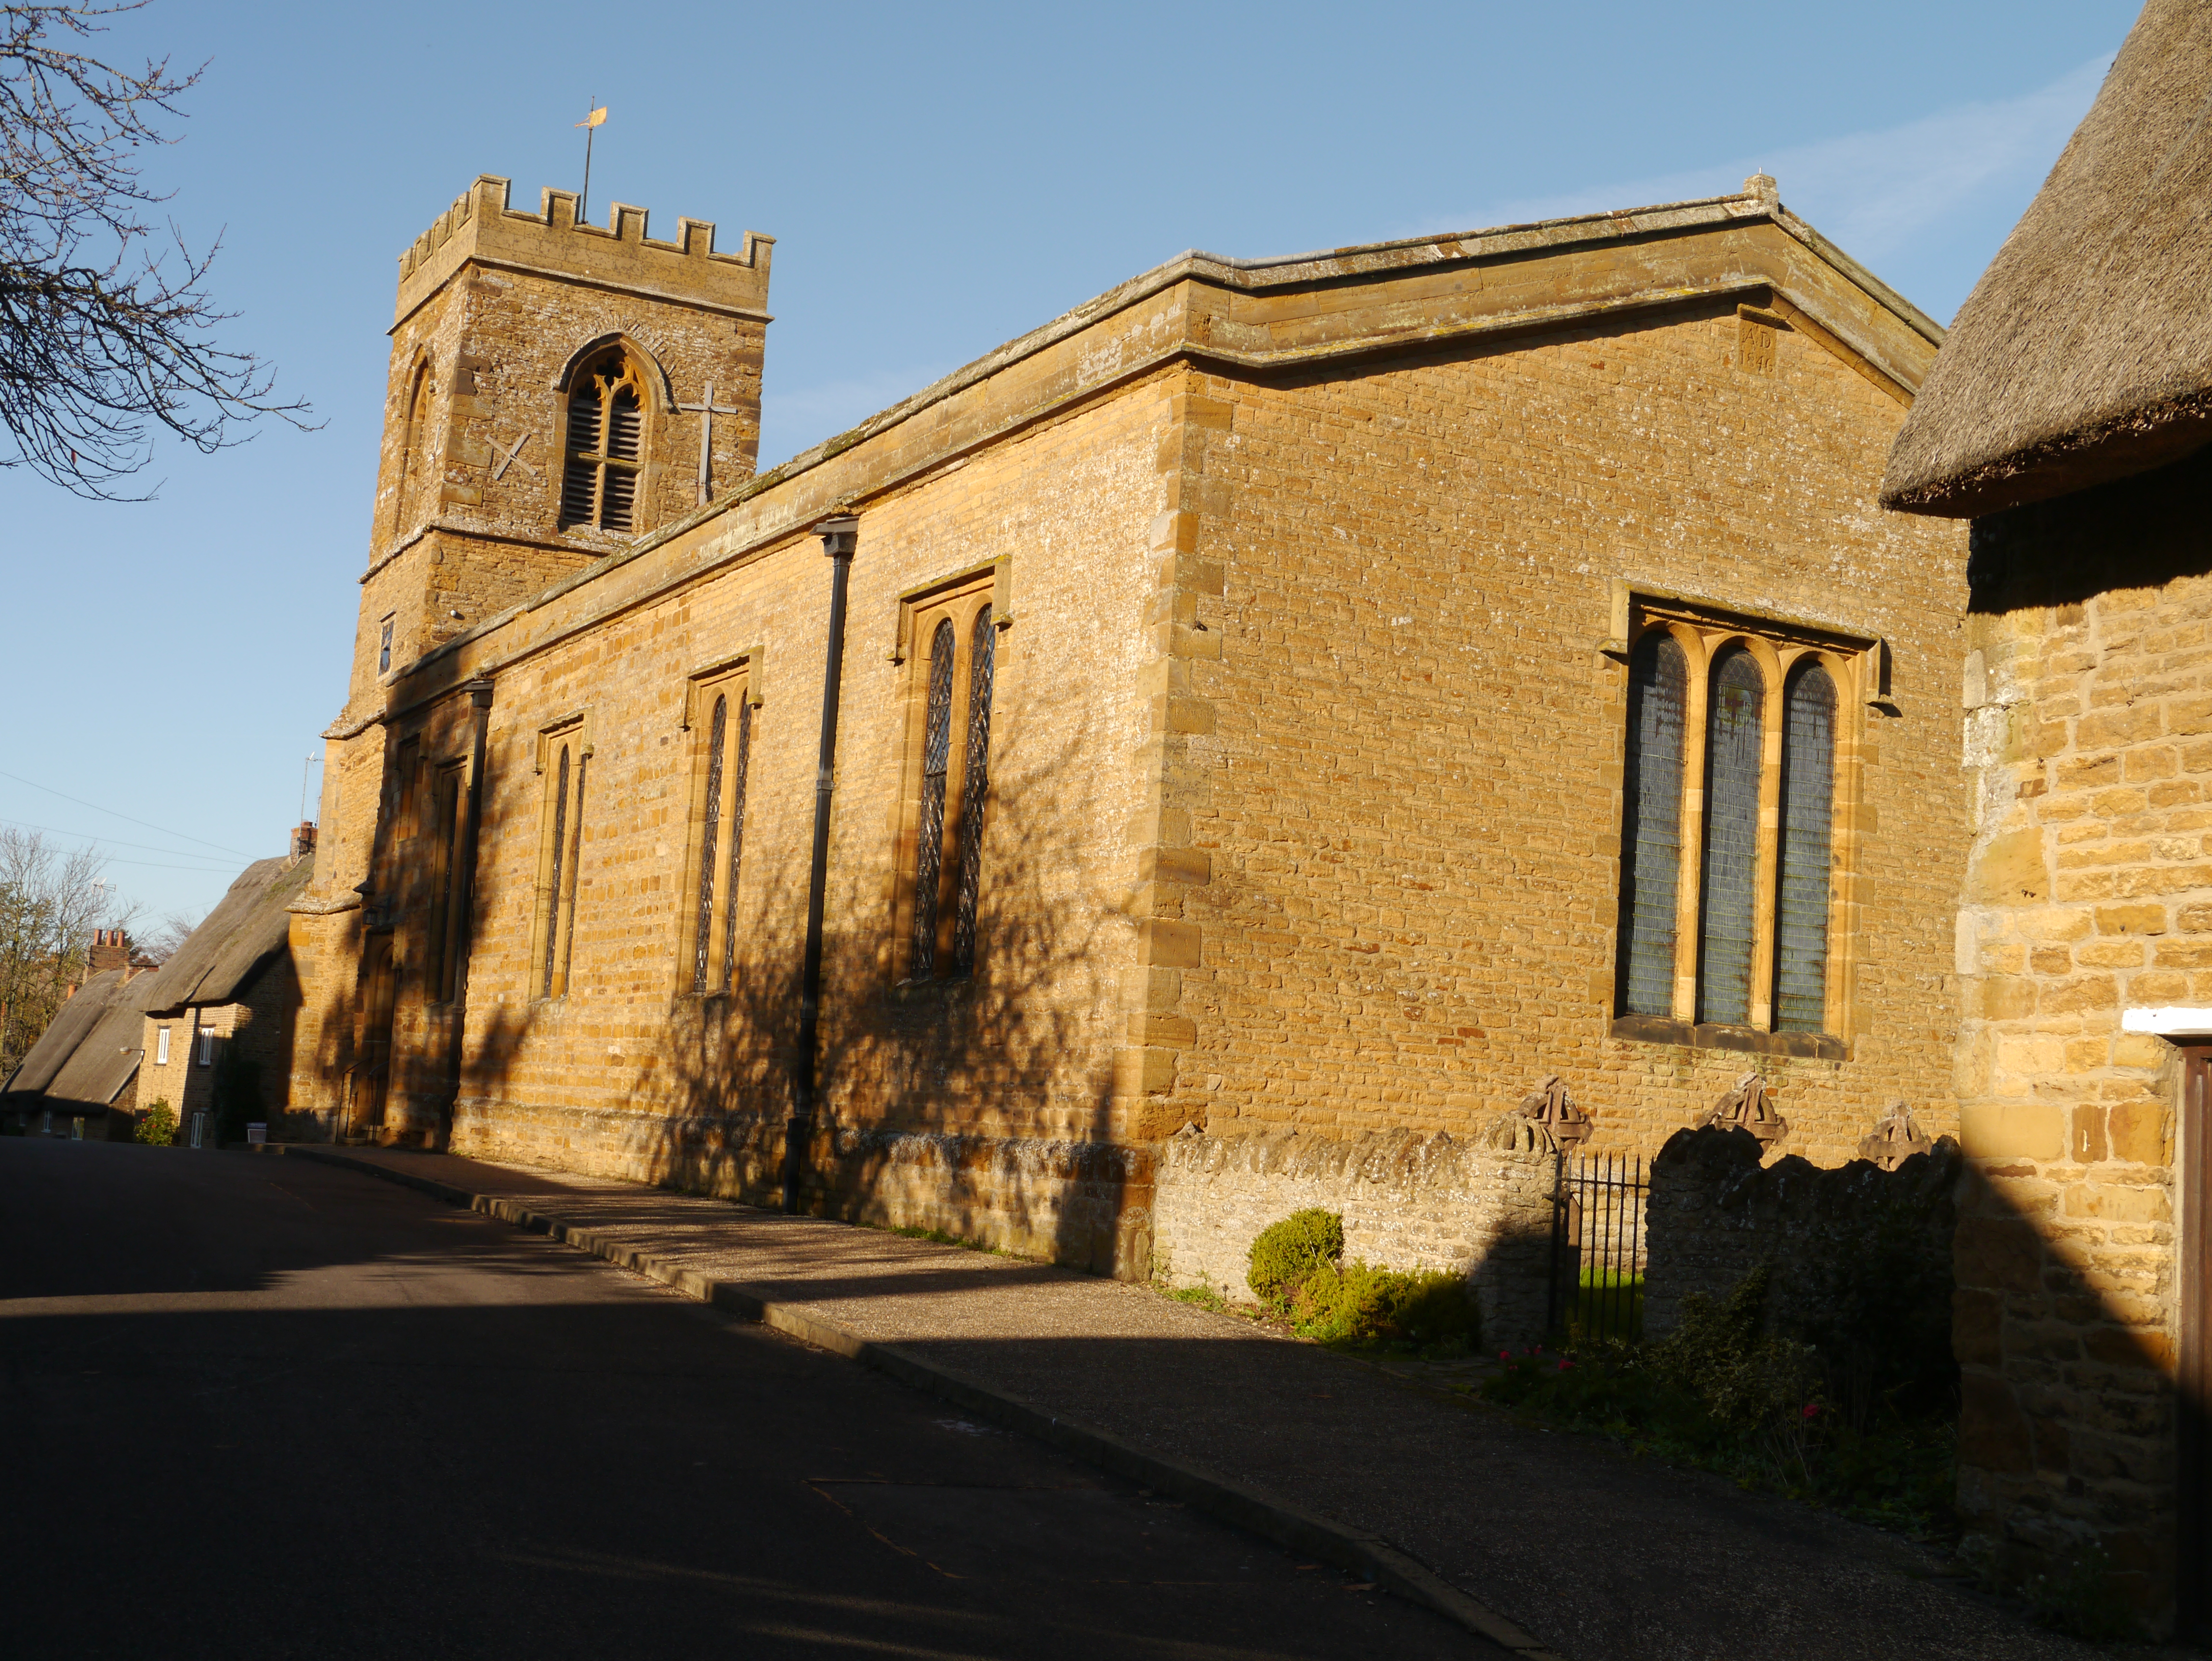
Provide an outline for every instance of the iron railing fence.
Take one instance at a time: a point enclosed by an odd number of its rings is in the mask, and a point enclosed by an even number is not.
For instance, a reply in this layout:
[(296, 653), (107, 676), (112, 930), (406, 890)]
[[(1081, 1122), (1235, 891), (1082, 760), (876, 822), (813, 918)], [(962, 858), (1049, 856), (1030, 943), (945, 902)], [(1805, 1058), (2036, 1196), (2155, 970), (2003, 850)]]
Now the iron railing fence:
[(1644, 1274), (1647, 1265), (1645, 1208), (1649, 1189), (1648, 1166), (1638, 1156), (1603, 1153), (1585, 1155), (1562, 1153), (1556, 1168), (1547, 1325), (1555, 1336), (1571, 1342), (1638, 1340), (1642, 1337)]

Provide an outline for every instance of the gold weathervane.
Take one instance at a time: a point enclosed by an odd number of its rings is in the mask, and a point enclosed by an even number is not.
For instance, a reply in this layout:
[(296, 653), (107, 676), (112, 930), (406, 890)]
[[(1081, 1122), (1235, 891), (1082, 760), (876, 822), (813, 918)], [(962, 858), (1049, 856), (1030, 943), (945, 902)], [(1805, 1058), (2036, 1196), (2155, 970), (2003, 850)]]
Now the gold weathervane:
[(576, 220), (579, 224), (588, 222), (588, 193), (592, 140), (596, 128), (605, 122), (609, 113), (606, 106), (592, 107), (585, 119), (574, 125), (586, 131), (586, 152), (584, 172), (583, 186), (579, 197)]

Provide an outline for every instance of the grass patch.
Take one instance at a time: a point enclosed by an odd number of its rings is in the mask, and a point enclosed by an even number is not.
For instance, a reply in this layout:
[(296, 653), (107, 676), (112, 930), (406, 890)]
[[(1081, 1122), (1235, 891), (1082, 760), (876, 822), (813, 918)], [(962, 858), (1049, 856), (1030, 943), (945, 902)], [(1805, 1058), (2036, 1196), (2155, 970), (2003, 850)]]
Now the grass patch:
[(1200, 1285), (1175, 1288), (1161, 1288), (1169, 1299), (1176, 1302), (1219, 1313), (1228, 1312), (1229, 1306), (1224, 1296), (1210, 1286)]
[(1644, 1275), (1639, 1272), (1626, 1272), (1586, 1264), (1580, 1270), (1579, 1283), (1570, 1294), (1564, 1320), (1567, 1329), (1640, 1340), (1644, 1333)]

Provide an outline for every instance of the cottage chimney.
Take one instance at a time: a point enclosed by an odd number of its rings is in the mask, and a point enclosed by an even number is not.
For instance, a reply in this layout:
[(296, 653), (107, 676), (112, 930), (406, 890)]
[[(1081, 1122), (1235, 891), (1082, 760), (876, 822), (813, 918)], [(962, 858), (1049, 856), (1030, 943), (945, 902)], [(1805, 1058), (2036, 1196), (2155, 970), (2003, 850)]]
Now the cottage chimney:
[(295, 863), (313, 853), (317, 844), (317, 826), (313, 821), (303, 821), (294, 829), (291, 838), (290, 861)]
[(110, 970), (127, 970), (129, 967), (129, 949), (122, 929), (94, 929), (93, 942), (88, 953), (88, 974), (94, 975)]

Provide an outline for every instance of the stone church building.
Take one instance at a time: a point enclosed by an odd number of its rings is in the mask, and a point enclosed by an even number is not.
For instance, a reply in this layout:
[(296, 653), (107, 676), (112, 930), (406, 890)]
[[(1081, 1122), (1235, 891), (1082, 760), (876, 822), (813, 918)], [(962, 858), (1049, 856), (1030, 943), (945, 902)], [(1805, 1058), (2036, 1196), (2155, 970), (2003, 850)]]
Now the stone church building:
[(295, 958), (314, 970), (298, 1025), (293, 1106), (349, 1135), (657, 1180), (955, 1231), (1071, 1262), (1146, 1272), (1156, 1149), (1176, 1134), (1468, 1132), (1558, 1074), (1607, 1146), (1650, 1149), (1756, 1069), (1787, 1124), (1779, 1147), (1839, 1164), (1893, 1099), (1950, 1130), (1953, 912), (1969, 833), (1954, 702), (1966, 574), (1963, 527), (1882, 510), (1875, 485), (1942, 331), (1791, 212), (1764, 176), (1716, 199), (1254, 262), (1191, 252), (1128, 281), (767, 474), (755, 472), (772, 240), (686, 220), (664, 241), (630, 206), (593, 227), (558, 190), (527, 212), (482, 178), (402, 258), (382, 453), (349, 687), (329, 739), (315, 879), (293, 906)]

